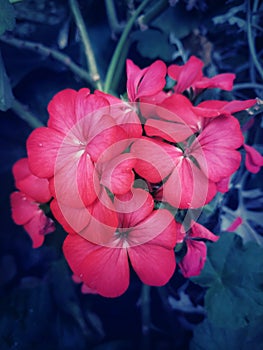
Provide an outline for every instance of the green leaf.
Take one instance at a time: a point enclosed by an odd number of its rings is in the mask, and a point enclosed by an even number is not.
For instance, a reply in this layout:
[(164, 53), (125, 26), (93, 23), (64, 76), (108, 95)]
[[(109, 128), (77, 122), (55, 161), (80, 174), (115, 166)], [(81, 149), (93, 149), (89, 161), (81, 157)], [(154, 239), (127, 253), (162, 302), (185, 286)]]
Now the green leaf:
[(8, 0), (0, 0), (0, 10), (1, 8), (0, 15), (0, 35), (1, 35), (7, 30), (11, 31), (14, 28), (15, 24), (15, 12), (13, 7)]
[(192, 281), (204, 287), (209, 287), (205, 297), (205, 306), (209, 320), (219, 326), (223, 326), (232, 328), (236, 328), (245, 326), (257, 316), (263, 315), (263, 286), (262, 282), (263, 276), (263, 248), (254, 243), (250, 242), (246, 244), (242, 244), (242, 239), (236, 235), (231, 233), (225, 233), (220, 238), (218, 242), (213, 244), (209, 244), (207, 261), (203, 270), (199, 276), (192, 278)]
[(137, 48), (140, 53), (143, 57), (146, 57), (151, 59), (155, 59), (159, 58), (168, 61), (172, 60), (172, 56), (175, 51), (174, 47), (168, 42), (168, 36), (165, 34), (157, 30), (149, 29), (143, 32), (137, 31), (132, 34), (132, 38), (137, 42)]
[(206, 320), (194, 328), (194, 335), (192, 340), (190, 344), (190, 350), (208, 350), (237, 349), (241, 350), (254, 349), (262, 349), (263, 347), (262, 327), (263, 321), (263, 316), (253, 321), (248, 326), (236, 329), (227, 329), (222, 327), (218, 327)]
[(13, 102), (14, 97), (12, 91), (9, 79), (6, 73), (5, 67), (3, 61), (2, 56), (0, 50), (0, 109), (1, 111), (5, 111), (11, 107)]

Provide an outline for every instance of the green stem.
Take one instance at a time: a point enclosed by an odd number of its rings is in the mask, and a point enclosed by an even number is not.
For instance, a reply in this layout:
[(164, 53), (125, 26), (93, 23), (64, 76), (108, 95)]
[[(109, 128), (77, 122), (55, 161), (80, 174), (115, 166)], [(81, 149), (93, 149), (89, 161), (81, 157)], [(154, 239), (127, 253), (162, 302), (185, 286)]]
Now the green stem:
[(109, 93), (112, 81), (115, 74), (115, 71), (117, 66), (119, 62), (120, 57), (122, 53), (123, 47), (124, 46), (130, 32), (137, 18), (141, 12), (147, 5), (151, 0), (144, 0), (138, 7), (134, 12), (133, 14), (127, 23), (125, 28), (121, 36), (114, 53), (111, 60), (107, 73), (105, 81), (104, 90), (104, 92)]
[(143, 344), (142, 348), (146, 350), (151, 348), (150, 347), (150, 326), (151, 322), (150, 301), (150, 295), (151, 287), (147, 285), (144, 284), (142, 287), (141, 299), (142, 323)]
[(44, 126), (42, 122), (37, 119), (30, 111), (28, 111), (26, 107), (17, 100), (15, 99), (14, 98), (13, 103), (11, 109), (14, 112), (31, 127), (34, 129), (39, 127)]
[(248, 0), (247, 3), (247, 33), (248, 43), (250, 51), (251, 57), (252, 55), (253, 62), (257, 70), (261, 77), (262, 80), (263, 78), (263, 69), (259, 61), (258, 60), (256, 51), (255, 46), (252, 30), (251, 21), (251, 13), (250, 0)]
[(169, 2), (166, 0), (160, 0), (160, 1), (153, 5), (149, 11), (145, 14), (141, 16), (140, 17), (138, 20), (140, 26), (145, 26), (154, 19), (162, 12), (167, 8), (169, 7)]
[(233, 90), (233, 91), (243, 89), (261, 89), (261, 90), (263, 89), (263, 85), (255, 83), (242, 83), (234, 85)]
[(70, 7), (74, 17), (76, 25), (80, 33), (81, 38), (83, 43), (85, 55), (87, 60), (87, 64), (91, 77), (91, 78), (95, 85), (97, 89), (103, 90), (102, 89), (102, 85), (100, 80), (100, 76), (98, 70), (94, 54), (92, 48), (88, 33), (87, 32), (85, 24), (79, 8), (78, 4), (76, 0), (69, 0)]
[(113, 0), (105, 0), (105, 5), (109, 24), (113, 33), (118, 33), (122, 31), (123, 29), (123, 25), (121, 25), (118, 21)]
[(12, 46), (16, 47), (20, 49), (26, 49), (37, 53), (47, 57), (51, 57), (55, 59), (63, 64), (75, 74), (92, 85), (95, 85), (91, 78), (89, 74), (83, 69), (73, 62), (70, 57), (54, 49), (52, 49), (43, 45), (42, 44), (23, 40), (15, 38), (9, 35), (1, 35), (0, 41)]

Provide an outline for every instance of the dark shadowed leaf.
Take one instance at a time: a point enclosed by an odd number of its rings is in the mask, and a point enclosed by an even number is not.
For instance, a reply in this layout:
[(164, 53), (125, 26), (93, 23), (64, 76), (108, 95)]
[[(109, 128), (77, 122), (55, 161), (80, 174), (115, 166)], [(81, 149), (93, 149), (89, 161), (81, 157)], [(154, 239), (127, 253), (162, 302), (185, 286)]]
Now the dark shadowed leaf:
[[(13, 95), (9, 79), (7, 75), (1, 53), (1, 50), (0, 53), (0, 109), (1, 111), (5, 111), (11, 107), (13, 100)], [(0, 7), (1, 9), (1, 4)], [(0, 21), (1, 23), (1, 18)]]
[(7, 30), (11, 31), (14, 28), (15, 24), (15, 14), (13, 6), (10, 4), (9, 0), (0, 0), (0, 10), (1, 8), (0, 15), (0, 35), (1, 35)]
[(218, 242), (209, 245), (207, 261), (203, 270), (199, 276), (192, 278), (192, 281), (204, 287), (209, 287), (205, 297), (205, 305), (209, 320), (218, 326), (234, 328), (244, 327), (257, 316), (263, 315), (263, 287), (262, 283), (263, 271), (263, 249), (255, 243), (250, 242), (246, 244), (242, 244), (242, 239), (233, 233), (225, 233), (220, 238)]

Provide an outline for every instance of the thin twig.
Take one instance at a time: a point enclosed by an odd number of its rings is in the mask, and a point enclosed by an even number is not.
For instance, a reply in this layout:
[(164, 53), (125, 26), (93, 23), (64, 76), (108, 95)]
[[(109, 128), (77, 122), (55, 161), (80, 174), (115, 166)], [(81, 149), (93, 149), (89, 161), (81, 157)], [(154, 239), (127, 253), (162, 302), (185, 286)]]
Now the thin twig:
[(113, 33), (120, 33), (124, 29), (124, 25), (119, 23), (118, 19), (117, 18), (116, 12), (113, 0), (105, 0), (105, 6), (107, 14), (109, 24)]
[(94, 54), (92, 48), (91, 44), (82, 15), (81, 14), (80, 9), (76, 0), (69, 0), (69, 4), (73, 15), (75, 20), (76, 25), (80, 33), (81, 38), (83, 43), (85, 55), (86, 56), (87, 64), (91, 77), (91, 78), (95, 85), (97, 89), (98, 89), (102, 90), (102, 86)]
[(238, 83), (240, 84), (235, 84), (233, 88), (233, 90), (248, 89), (261, 89), (261, 90), (263, 89), (263, 85), (262, 84), (252, 83)]
[(11, 110), (15, 113), (31, 127), (34, 129), (40, 127), (45, 125), (39, 120), (28, 110), (26, 106), (25, 106), (17, 100), (15, 99), (14, 98)]
[(24, 49), (36, 52), (37, 53), (46, 57), (51, 57), (62, 63), (75, 74), (93, 86), (94, 84), (90, 76), (87, 72), (72, 61), (70, 57), (54, 49), (45, 46), (39, 43), (32, 42), (18, 39), (9, 35), (3, 35), (0, 37), (0, 41), (12, 46), (16, 47), (20, 49)]
[(253, 62), (256, 68), (262, 79), (263, 79), (263, 68), (258, 60), (256, 51), (255, 46), (252, 30), (251, 21), (251, 13), (250, 0), (248, 0), (247, 3), (247, 33), (248, 43), (250, 51), (251, 57), (252, 55)]
[(134, 12), (132, 16), (127, 23), (118, 43), (113, 55), (108, 69), (105, 81), (104, 90), (104, 92), (110, 92), (110, 89), (113, 78), (114, 77), (116, 68), (119, 62), (120, 57), (122, 53), (123, 46), (124, 46), (127, 40), (129, 34), (135, 22), (139, 15), (142, 11), (147, 5), (150, 1), (151, 0), (144, 0), (138, 7)]

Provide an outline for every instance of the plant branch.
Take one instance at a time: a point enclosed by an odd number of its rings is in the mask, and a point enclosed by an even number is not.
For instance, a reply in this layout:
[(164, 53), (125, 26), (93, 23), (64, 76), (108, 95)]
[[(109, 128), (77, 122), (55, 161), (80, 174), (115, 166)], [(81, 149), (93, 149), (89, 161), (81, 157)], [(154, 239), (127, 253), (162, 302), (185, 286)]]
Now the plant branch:
[(70, 70), (75, 74), (93, 86), (95, 85), (91, 78), (89, 74), (82, 68), (72, 61), (70, 57), (54, 49), (45, 46), (39, 43), (21, 40), (16, 38), (9, 35), (3, 35), (0, 37), (0, 41), (12, 46), (22, 49), (33, 51), (39, 54), (47, 57), (51, 57), (62, 63)]
[(153, 5), (149, 11), (145, 14), (141, 15), (138, 19), (138, 22), (141, 28), (144, 28), (150, 22), (154, 19), (162, 12), (167, 8), (169, 7), (169, 3), (168, 0), (160, 0), (160, 1)]
[(262, 80), (263, 80), (263, 68), (258, 60), (256, 51), (255, 46), (254, 39), (252, 31), (251, 20), (251, 13), (250, 0), (248, 0), (247, 3), (247, 33), (248, 43), (250, 51), (251, 57), (252, 55), (253, 62), (257, 70), (260, 75)]
[(102, 86), (94, 54), (92, 48), (91, 44), (82, 15), (81, 14), (80, 9), (76, 0), (69, 0), (70, 7), (75, 20), (76, 25), (80, 33), (81, 38), (83, 43), (85, 55), (87, 60), (87, 64), (91, 77), (92, 81), (93, 81), (96, 88), (102, 90)]
[(109, 23), (110, 26), (113, 33), (118, 33), (122, 31), (124, 27), (124, 25), (120, 24), (117, 18), (116, 12), (113, 0), (105, 0), (105, 6)]
[(37, 119), (27, 108), (26, 106), (25, 106), (17, 100), (15, 99), (14, 98), (11, 110), (16, 114), (23, 120), (31, 127), (34, 129), (39, 127), (44, 126), (42, 122)]
[(117, 66), (119, 62), (120, 57), (122, 53), (123, 46), (124, 46), (130, 32), (136, 20), (141, 12), (147, 5), (151, 0), (144, 0), (138, 7), (134, 12), (133, 14), (127, 23), (125, 28), (116, 47), (115, 51), (112, 57), (107, 73), (105, 81), (104, 90), (104, 92), (109, 93), (110, 91), (111, 83), (115, 74), (115, 71)]

